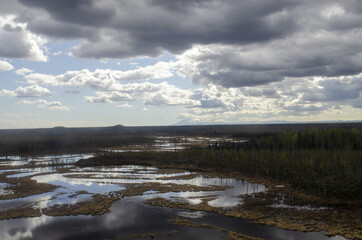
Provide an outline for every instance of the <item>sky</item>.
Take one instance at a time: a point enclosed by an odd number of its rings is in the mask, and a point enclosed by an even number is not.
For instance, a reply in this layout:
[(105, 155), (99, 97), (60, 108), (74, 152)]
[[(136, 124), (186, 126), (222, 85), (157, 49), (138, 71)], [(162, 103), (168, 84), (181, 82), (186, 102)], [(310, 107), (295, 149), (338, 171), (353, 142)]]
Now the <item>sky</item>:
[(0, 129), (23, 128), (111, 126), (115, 125), (136, 126), (202, 124), (235, 124), (277, 122), (354, 121), (362, 120), (362, 0), (186, 0), (180, 1), (156, 0), (0, 0)]

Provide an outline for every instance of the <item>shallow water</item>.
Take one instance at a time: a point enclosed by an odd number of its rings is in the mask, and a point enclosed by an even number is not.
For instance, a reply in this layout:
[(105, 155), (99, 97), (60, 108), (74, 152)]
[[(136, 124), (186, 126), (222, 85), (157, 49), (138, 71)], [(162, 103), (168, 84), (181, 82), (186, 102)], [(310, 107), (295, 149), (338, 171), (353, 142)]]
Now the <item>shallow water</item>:
[[(189, 175), (193, 173), (187, 171), (179, 173), (168, 173), (158, 174), (156, 168), (146, 168), (139, 166), (122, 166), (116, 171), (110, 167), (108, 168), (101, 168), (73, 169), (72, 173), (52, 173), (31, 178), (40, 183), (48, 183), (63, 187), (68, 192), (86, 191), (90, 193), (102, 193), (114, 191), (119, 191), (125, 188), (126, 184), (158, 183), (166, 185), (168, 184), (189, 185), (197, 187), (220, 186), (226, 186), (231, 188), (223, 191), (202, 191), (194, 192), (194, 191), (158, 193), (157, 191), (147, 193), (135, 198), (144, 200), (157, 197), (161, 197), (169, 199), (176, 199), (180, 201), (185, 201), (194, 204), (200, 203), (205, 196), (212, 196), (216, 199), (210, 202), (210, 206), (221, 207), (232, 207), (238, 205), (241, 201), (240, 195), (264, 191), (265, 187), (263, 185), (252, 183), (245, 181), (228, 178), (224, 179), (216, 178), (207, 178), (200, 176), (195, 177), (191, 179), (183, 180), (172, 179), (168, 180), (162, 178), (175, 178)], [(72, 174), (77, 174), (78, 178), (71, 178)]]
[(74, 163), (81, 159), (84, 159), (89, 158), (94, 156), (94, 154), (65, 154), (63, 155), (51, 155), (32, 157), (10, 156), (4, 157), (0, 157), (0, 166), (18, 166), (18, 167), (26, 165), (31, 165), (35, 167), (37, 165), (55, 165), (53, 164), (60, 165), (72, 164)]
[(142, 145), (138, 144), (130, 145), (122, 147), (114, 148), (105, 148), (99, 150), (110, 152), (130, 152), (153, 151), (172, 151), (183, 150), (189, 148), (193, 146), (200, 146), (205, 147), (210, 144), (214, 144), (216, 143), (225, 141), (241, 143), (242, 142), (246, 142), (247, 140), (234, 139), (230, 138), (216, 137), (213, 138), (209, 137), (183, 137), (181, 136), (177, 137), (159, 136), (155, 136), (155, 142), (153, 143), (142, 144)]
[(13, 193), (12, 191), (7, 189), (7, 187), (11, 186), (10, 185), (6, 183), (1, 183), (0, 181), (0, 195), (12, 194)]
[[(54, 239), (93, 239), (108, 238), (112, 239), (128, 235), (136, 235), (145, 233), (174, 231), (170, 236), (157, 236), (157, 239), (224, 239), (226, 233), (220, 230), (188, 227), (180, 226), (169, 223), (170, 218), (178, 217), (185, 218), (201, 223), (207, 223), (227, 230), (231, 230), (256, 237), (270, 239), (345, 239), (339, 237), (327, 238), (321, 233), (305, 233), (283, 230), (277, 228), (250, 223), (244, 220), (199, 211), (195, 211), (147, 206), (143, 204), (144, 200), (160, 197), (173, 201), (182, 201), (191, 204), (197, 204), (208, 198), (208, 204), (214, 207), (231, 208), (243, 202), (240, 195), (266, 191), (263, 185), (230, 178), (205, 177), (200, 174), (187, 171), (173, 172), (159, 172), (157, 168), (140, 166), (98, 167), (79, 168), (74, 166), (66, 172), (57, 172), (54, 166), (45, 166), (54, 163), (53, 158), (64, 164), (59, 166), (67, 166), (79, 159), (91, 156), (92, 155), (65, 155), (63, 156), (49, 156), (24, 160), (17, 157), (4, 159), (0, 159), (2, 166), (10, 166), (15, 169), (3, 169), (1, 173), (16, 172), (7, 176), (9, 178), (19, 178), (28, 176), (40, 183), (48, 183), (58, 186), (54, 191), (46, 193), (10, 200), (0, 200), (0, 211), (25, 207), (42, 208), (65, 204), (71, 205), (77, 203), (91, 200), (93, 194), (110, 195), (132, 187), (132, 184), (141, 184), (154, 183), (173, 186), (172, 184), (189, 186), (186, 191), (180, 192), (172, 191), (161, 193), (156, 189), (147, 191), (140, 195), (129, 197), (125, 196), (113, 204), (110, 213), (99, 216), (50, 217), (44, 215), (40, 217), (4, 220), (0, 221), (0, 239), (49, 239), (49, 235)], [(192, 187), (225, 186), (229, 188), (221, 191), (193, 191)], [(10, 184), (0, 183), (0, 195), (12, 194), (6, 189)], [(34, 164), (34, 168), (24, 168), (30, 161)]]
[(36, 239), (40, 240), (45, 239), (65, 239), (116, 239), (131, 235), (137, 235), (151, 233), (169, 232), (170, 236), (159, 236), (155, 235), (155, 238), (160, 239), (225, 239), (226, 233), (220, 230), (214, 229), (197, 228), (174, 225), (169, 222), (169, 219), (173, 217), (183, 217), (199, 223), (205, 223), (225, 229), (243, 233), (255, 237), (259, 237), (272, 240), (282, 239), (315, 240), (324, 239), (337, 240), (342, 238), (334, 237), (328, 238), (319, 233), (304, 233), (292, 231), (282, 230), (275, 227), (253, 224), (241, 219), (227, 217), (215, 214), (200, 212), (192, 212), (176, 209), (153, 207), (148, 206), (136, 201), (129, 201), (121, 200), (112, 205), (111, 213), (98, 216), (81, 216), (59, 217), (51, 217), (45, 216), (33, 218), (13, 219), (0, 221), (0, 239), (6, 240), (11, 239), (17, 240), (24, 239)]

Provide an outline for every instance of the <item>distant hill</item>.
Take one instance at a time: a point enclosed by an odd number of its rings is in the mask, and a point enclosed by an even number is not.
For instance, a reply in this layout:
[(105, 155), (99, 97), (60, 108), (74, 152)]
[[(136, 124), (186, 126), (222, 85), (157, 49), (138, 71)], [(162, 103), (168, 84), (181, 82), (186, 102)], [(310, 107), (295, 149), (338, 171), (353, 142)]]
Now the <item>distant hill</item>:
[(347, 129), (354, 128), (362, 128), (362, 122), (350, 122), (340, 123), (336, 122), (328, 123), (319, 123), (285, 123), (263, 124), (237, 124), (221, 125), (223, 124), (215, 125), (212, 124), (208, 125), (191, 125), (157, 126), (152, 126), (130, 127), (119, 125), (103, 127), (66, 128), (68, 127), (59, 126), (52, 128), (28, 129), (14, 129), (0, 130), (0, 136), (22, 136), (37, 135), (41, 136), (74, 135), (130, 135), (128, 134), (137, 135), (153, 134), (166, 135), (220, 135), (242, 133), (253, 133), (272, 132), (298, 130), (309, 128), (325, 129), (332, 128), (343, 128)]

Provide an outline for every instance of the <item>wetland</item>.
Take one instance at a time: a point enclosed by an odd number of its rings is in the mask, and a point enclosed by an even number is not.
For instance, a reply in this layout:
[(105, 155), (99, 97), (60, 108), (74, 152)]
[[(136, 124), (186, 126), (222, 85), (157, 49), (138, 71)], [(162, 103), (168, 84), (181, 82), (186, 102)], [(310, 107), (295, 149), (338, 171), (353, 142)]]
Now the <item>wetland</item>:
[[(257, 175), (251, 165), (244, 165), (242, 161), (252, 162), (250, 159), (236, 160), (235, 153), (245, 158), (249, 154), (245, 148), (260, 146), (250, 134), (225, 134), (224, 130), (219, 134), (163, 134), (159, 133), (151, 137), (143, 132), (142, 136), (132, 137), (132, 141), (127, 143), (124, 136), (120, 144), (114, 144), (113, 140), (121, 138), (111, 137), (111, 144), (105, 145), (87, 146), (78, 151), (66, 149), (65, 152), (41, 150), (39, 154), (35, 152), (19, 153), (6, 154), (0, 157), (0, 239), (50, 239), (96, 239), (298, 239), (362, 239), (360, 190), (351, 185), (348, 191), (335, 192), (334, 186), (322, 188), (317, 192), (318, 186), (310, 186), (302, 187), (298, 179), (293, 182), (286, 177), (276, 177), (271, 167), (267, 170), (260, 163)], [(333, 153), (337, 156), (343, 156), (345, 169), (356, 167), (355, 171), (348, 176), (353, 181), (360, 181), (360, 169), (352, 164), (360, 163), (361, 150), (359, 145), (348, 148), (354, 155), (348, 163), (348, 154), (343, 152), (345, 146), (341, 146)], [(288, 146), (288, 151), (283, 150), (284, 158), (293, 157), (291, 151), (295, 146)], [(306, 158), (311, 154), (317, 157), (310, 147), (306, 153), (302, 148), (298, 149)], [(259, 161), (257, 157), (267, 156), (255, 150), (253, 164)], [(342, 181), (342, 175), (333, 180)], [(279, 161), (286, 161), (281, 154)], [(329, 194), (334, 194), (339, 197), (331, 198)], [(325, 146), (324, 155), (329, 154)], [(280, 150), (273, 149), (274, 154)], [(324, 163), (319, 158), (318, 163)], [(243, 172), (240, 168), (247, 168)]]

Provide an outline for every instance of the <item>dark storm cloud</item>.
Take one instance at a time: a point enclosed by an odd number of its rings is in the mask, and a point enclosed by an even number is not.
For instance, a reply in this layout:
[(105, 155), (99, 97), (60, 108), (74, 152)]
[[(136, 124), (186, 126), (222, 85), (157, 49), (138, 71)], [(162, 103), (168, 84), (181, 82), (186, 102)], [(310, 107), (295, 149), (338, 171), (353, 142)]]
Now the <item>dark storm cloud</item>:
[(317, 76), (332, 77), (359, 74), (362, 70), (362, 42), (358, 39), (362, 39), (362, 29), (340, 35), (331, 33), (322, 33), (317, 35), (305, 33), (306, 34), (298, 33), (286, 39), (275, 40), (260, 44), (250, 44), (247, 46), (236, 46), (232, 45), (226, 46), (214, 45), (201, 47), (197, 53), (184, 54), (181, 58), (180, 71), (185, 75), (191, 78), (198, 83), (214, 83), (226, 87), (236, 87), (262, 85), (272, 82), (278, 82), (282, 80), (286, 77), (312, 77)]
[(165, 9), (173, 11), (186, 11), (190, 9), (190, 8), (201, 7), (202, 7), (203, 4), (207, 4), (207, 3), (212, 1), (208, 0), (188, 0), (178, 1), (160, 0), (151, 0), (150, 3), (151, 5), (158, 6)]
[(319, 83), (320, 89), (311, 89), (303, 95), (303, 100), (307, 101), (320, 102), (336, 102), (345, 100), (350, 99), (355, 99), (359, 97), (362, 90), (362, 77), (354, 78), (347, 81), (344, 81), (340, 79), (331, 79), (322, 81)]
[[(180, 1), (158, 0), (141, 0), (137, 1), (125, 0), (64, 0), (24, 0), (14, 1), (4, 0), (0, 5), (10, 13), (17, 15), (17, 21), (28, 24), (26, 30), (56, 39), (81, 39), (81, 43), (70, 50), (75, 57), (100, 59), (113, 58), (130, 58), (140, 56), (156, 57), (167, 51), (179, 55), (178, 71), (195, 82), (205, 84), (211, 83), (225, 87), (237, 87), (263, 85), (281, 81), (289, 77), (334, 77), (359, 74), (362, 70), (362, 4), (360, 0), (304, 0), (227, 0), (223, 1), (213, 0), (190, 0)], [(7, 54), (0, 49), (0, 56), (22, 57), (22, 48), (11, 48)], [(3, 31), (10, 32), (15, 28), (5, 25)], [(194, 54), (192, 49), (203, 49)]]
[(0, 30), (0, 56), (8, 58), (31, 58), (33, 54), (32, 49), (34, 42), (31, 38), (30, 40), (28, 35), (21, 27), (17, 26), (13, 26), (9, 24), (5, 24)]
[(70, 39), (85, 38), (92, 39), (97, 37), (97, 33), (92, 28), (86, 27), (81, 26), (69, 23), (58, 22), (48, 18), (46, 22), (44, 19), (35, 19), (28, 23), (28, 29), (35, 33), (44, 34), (50, 37), (58, 39)]
[(362, 108), (362, 97), (356, 101), (354, 101), (352, 102), (352, 106), (355, 108)]
[[(230, 44), (238, 44), (254, 42), (262, 42), (288, 35), (294, 31), (296, 22), (290, 14), (278, 14), (297, 5), (299, 1), (281, 0), (271, 2), (266, 0), (252, 1), (237, 1), (233, 0), (223, 1), (212, 1), (208, 0), (194, 1), (166, 1), (162, 0), (142, 1), (95, 1), (89, 0), (75, 1), (69, 0), (65, 1), (49, 0), (19, 0), (24, 6), (39, 8), (45, 10), (53, 20), (45, 24), (35, 19), (29, 19), (29, 29), (33, 29), (40, 33), (58, 37), (64, 31), (67, 38), (72, 31), (74, 38), (80, 38), (80, 32), (75, 29), (74, 25), (85, 27), (93, 27), (98, 36), (96, 40), (84, 33), (83, 37), (88, 40), (73, 51), (76, 56), (94, 58), (125, 58), (134, 56), (145, 55), (155, 56), (161, 54), (163, 50), (180, 53), (188, 49), (194, 43), (207, 44), (213, 43)], [(48, 29), (57, 29), (55, 21), (69, 23), (73, 28), (66, 32), (63, 27), (57, 33)], [(106, 46), (111, 45), (114, 51), (110, 51)], [(92, 45), (97, 47), (90, 49)]]
[[(64, 0), (60, 1), (56, 0), (19, 0), (20, 3), (26, 6), (31, 7), (35, 7), (42, 8), (48, 12), (53, 18), (58, 20), (62, 22), (74, 23), (89, 26), (106, 26), (113, 17), (115, 10), (111, 5), (102, 4), (104, 1), (78, 0)], [(97, 3), (102, 2), (101, 5)]]

